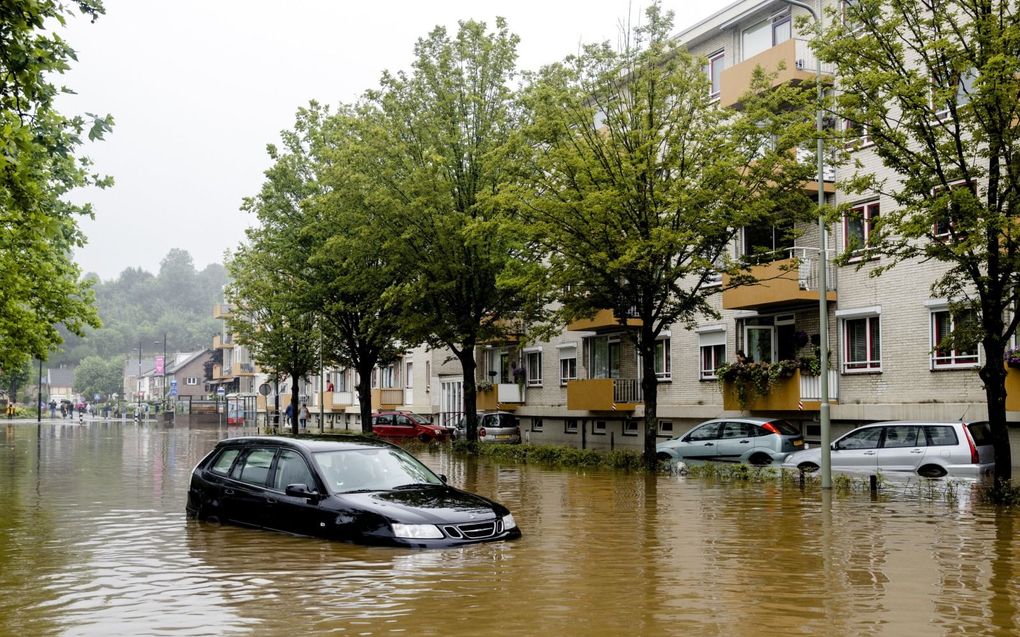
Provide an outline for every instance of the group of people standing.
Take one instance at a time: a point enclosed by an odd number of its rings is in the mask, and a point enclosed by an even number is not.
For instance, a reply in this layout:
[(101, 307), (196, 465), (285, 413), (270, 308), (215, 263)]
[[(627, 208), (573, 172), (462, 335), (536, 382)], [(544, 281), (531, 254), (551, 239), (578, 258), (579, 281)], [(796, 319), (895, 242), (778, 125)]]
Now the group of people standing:
[[(310, 412), (304, 402), (298, 410), (298, 421), (300, 429), (305, 429), (310, 416)], [(293, 424), (293, 404), (288, 404), (285, 411), (286, 421), (287, 426)]]

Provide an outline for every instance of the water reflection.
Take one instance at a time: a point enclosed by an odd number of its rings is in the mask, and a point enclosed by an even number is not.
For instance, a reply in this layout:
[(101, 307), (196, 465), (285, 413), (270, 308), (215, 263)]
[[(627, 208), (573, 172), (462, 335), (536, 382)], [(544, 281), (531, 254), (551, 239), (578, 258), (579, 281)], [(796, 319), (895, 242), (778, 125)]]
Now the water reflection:
[(1016, 515), (985, 507), (963, 494), (955, 503), (919, 499), (904, 489), (869, 495), (826, 494), (773, 484), (728, 485), (684, 478), (492, 465), (432, 451), (423, 461), (455, 483), (509, 505), (525, 534), (523, 540), (433, 551), (365, 547), (185, 520), (183, 512), (190, 469), (220, 438), (240, 430), (45, 423), (3, 427), (0, 440), (0, 634), (67, 635), (148, 634), (348, 634), (479, 635), (652, 635), (696, 631), (699, 635), (822, 634), (1012, 635), (1018, 618)]

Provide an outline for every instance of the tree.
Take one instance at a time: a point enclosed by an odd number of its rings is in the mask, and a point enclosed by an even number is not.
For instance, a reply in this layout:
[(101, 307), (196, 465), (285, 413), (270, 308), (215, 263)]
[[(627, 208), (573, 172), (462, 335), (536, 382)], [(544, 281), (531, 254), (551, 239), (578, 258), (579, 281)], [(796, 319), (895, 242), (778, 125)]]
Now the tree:
[(97, 394), (107, 398), (123, 389), (123, 359), (119, 356), (107, 360), (97, 356), (89, 356), (82, 360), (75, 370), (74, 388), (77, 393), (87, 397), (91, 397)]
[(352, 365), (358, 376), (357, 388), (363, 432), (371, 432), (371, 381), (376, 364), (396, 358), (410, 343), (409, 338), (400, 339), (401, 322), (392, 319), (400, 313), (404, 297), (396, 291), (400, 280), (394, 251), (384, 248), (387, 238), (384, 227), (372, 221), (385, 211), (374, 169), (378, 162), (374, 145), (366, 142), (374, 130), (372, 123), (377, 114), (370, 109), (347, 109), (319, 123), (321, 135), (308, 137), (309, 150), (316, 158), (320, 192), (304, 203), (312, 225), (305, 232), (309, 248), (308, 273), (312, 284), (311, 295), (325, 324), (330, 328), (327, 341), (336, 360)]
[(416, 44), (412, 73), (383, 74), (380, 90), (368, 93), (368, 105), (378, 110), (376, 125), (365, 141), (374, 144), (375, 174), (381, 188), (375, 221), (389, 237), (385, 249), (394, 256), (403, 283), (396, 292), (406, 303), (401, 322), (412, 340), (450, 349), (462, 365), (469, 441), (477, 439), (475, 347), (484, 340), (505, 334), (511, 316), (527, 316), (538, 307), (514, 281), (501, 278), (516, 251), (519, 237), (508, 231), (498, 197), (512, 168), (503, 150), (515, 126), (514, 95), (510, 86), (515, 76), (517, 37), (509, 33), (505, 21), (498, 19), (495, 32), (488, 32), (484, 23), (462, 22), (454, 38), (439, 26)]
[(73, 205), (64, 198), (71, 189), (88, 185), (106, 186), (109, 182), (89, 172), (89, 161), (75, 155), (87, 130), (89, 139), (100, 139), (113, 123), (109, 116), (65, 117), (54, 108), (54, 97), (67, 90), (50, 83), (54, 75), (64, 72), (75, 55), (73, 49), (46, 22), (63, 24), (73, 5), (94, 19), (104, 12), (99, 0), (78, 0), (73, 2), (16, 0), (5, 3), (0, 20), (0, 169), (0, 343), (0, 369), (16, 369), (30, 357), (43, 358), (61, 342), (58, 324), (75, 334), (99, 324), (88, 283), (79, 279), (80, 271), (72, 260), (72, 250), (85, 242), (77, 224), (78, 217), (92, 214), (89, 205)]
[(995, 479), (1003, 482), (1011, 477), (1011, 456), (1006, 425), (1004, 353), (1017, 328), (1017, 278), (1020, 273), (1020, 145), (1020, 19), (1014, 2), (995, 0), (860, 0), (845, 4), (846, 16), (841, 20), (833, 14), (829, 29), (813, 44), (820, 58), (835, 65), (839, 84), (838, 115), (850, 122), (851, 137), (867, 136), (892, 178), (886, 179), (859, 166), (849, 185), (856, 191), (878, 193), (894, 199), (897, 209), (882, 212), (865, 246), (851, 245), (848, 251), (865, 248), (883, 261), (865, 265), (876, 276), (902, 263), (938, 262), (945, 267), (931, 285), (932, 297), (948, 299), (959, 329), (934, 347), (935, 351), (971, 348), (979, 342), (985, 354), (979, 374), (985, 388), (995, 453)]
[(31, 363), (27, 361), (15, 368), (10, 368), (0, 371), (0, 393), (5, 393), (9, 400), (17, 402), (18, 391), (22, 389), (30, 379), (31, 373)]
[(299, 381), (319, 366), (320, 354), (318, 334), (320, 329), (310, 292), (312, 288), (308, 269), (307, 230), (310, 224), (301, 204), (318, 191), (312, 160), (303, 145), (302, 136), (316, 126), (317, 112), (314, 108), (299, 111), (295, 131), (283, 131), (284, 151), (271, 144), (267, 149), (274, 163), (266, 172), (266, 179), (258, 195), (244, 200), (243, 209), (256, 215), (261, 225), (246, 231), (247, 244), (241, 246), (226, 265), (232, 280), (227, 289), (227, 297), (234, 307), (229, 323), (238, 341), (249, 346), (252, 356), (261, 366), (270, 368), (276, 376), (292, 376), (291, 408), (294, 415), (292, 426), (294, 434), (298, 434)]
[(810, 209), (799, 184), (811, 176), (812, 167), (797, 160), (794, 148), (810, 136), (814, 126), (803, 108), (811, 91), (789, 87), (766, 90), (768, 78), (759, 73), (752, 92), (744, 98), (741, 112), (719, 110), (712, 102), (703, 61), (690, 56), (671, 35), (672, 16), (654, 4), (646, 11), (646, 23), (631, 30), (621, 50), (605, 44), (585, 46), (580, 54), (543, 69), (526, 91), (524, 101), (529, 120), (524, 132), (528, 155), (520, 162), (528, 170), (517, 193), (526, 223), (522, 226), (537, 249), (541, 270), (561, 304), (560, 321), (587, 318), (610, 308), (622, 327), (635, 318), (641, 326), (627, 331), (639, 354), (644, 412), (644, 457), (649, 466), (655, 463), (657, 388), (655, 357), (657, 339), (668, 326), (691, 324), (699, 315), (717, 315), (710, 301), (719, 272), (732, 269), (724, 252), (740, 228), (779, 215), (788, 216)]

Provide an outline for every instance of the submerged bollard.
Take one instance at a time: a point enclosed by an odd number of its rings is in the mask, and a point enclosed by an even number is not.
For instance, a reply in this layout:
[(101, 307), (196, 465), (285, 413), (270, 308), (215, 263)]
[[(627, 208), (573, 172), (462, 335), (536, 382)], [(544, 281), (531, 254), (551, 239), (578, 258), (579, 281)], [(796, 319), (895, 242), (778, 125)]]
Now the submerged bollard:
[(869, 475), (869, 481), (870, 491), (875, 494), (878, 490), (878, 486), (877, 475)]

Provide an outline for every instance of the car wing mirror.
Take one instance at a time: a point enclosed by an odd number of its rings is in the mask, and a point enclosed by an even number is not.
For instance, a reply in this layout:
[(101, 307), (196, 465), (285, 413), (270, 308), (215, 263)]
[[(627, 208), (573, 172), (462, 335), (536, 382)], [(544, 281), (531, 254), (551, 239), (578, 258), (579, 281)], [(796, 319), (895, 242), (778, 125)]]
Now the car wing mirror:
[(306, 484), (301, 483), (289, 484), (285, 489), (286, 495), (293, 497), (304, 497), (318, 500), (320, 498), (320, 494), (316, 491), (310, 490)]
[(444, 474), (439, 474), (438, 476), (441, 481), (445, 484), (448, 482), (448, 479), (446, 475)]

